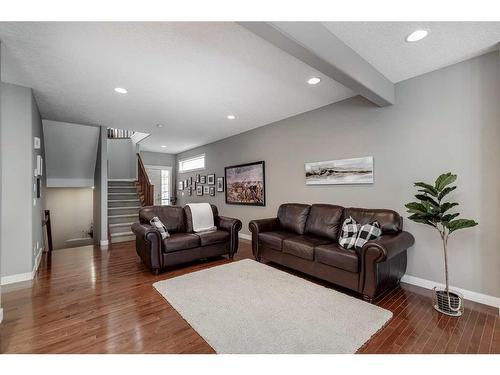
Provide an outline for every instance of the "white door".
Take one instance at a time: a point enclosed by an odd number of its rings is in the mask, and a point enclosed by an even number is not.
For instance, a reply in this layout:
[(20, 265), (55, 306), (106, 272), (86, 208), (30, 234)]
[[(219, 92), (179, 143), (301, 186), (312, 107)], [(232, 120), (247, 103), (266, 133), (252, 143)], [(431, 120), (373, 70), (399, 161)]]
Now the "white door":
[(154, 205), (170, 205), (171, 178), (171, 174), (172, 168), (164, 166), (146, 166), (146, 170), (148, 174), (150, 181), (154, 186)]

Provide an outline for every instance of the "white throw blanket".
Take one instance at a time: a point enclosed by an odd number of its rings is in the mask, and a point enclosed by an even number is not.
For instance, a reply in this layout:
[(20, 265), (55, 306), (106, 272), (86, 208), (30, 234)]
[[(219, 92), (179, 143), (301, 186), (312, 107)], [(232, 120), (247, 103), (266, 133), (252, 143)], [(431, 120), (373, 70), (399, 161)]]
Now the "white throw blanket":
[(214, 225), (214, 221), (213, 212), (210, 204), (206, 203), (192, 203), (188, 204), (190, 208), (192, 216), (193, 232), (202, 232), (213, 231), (217, 229)]

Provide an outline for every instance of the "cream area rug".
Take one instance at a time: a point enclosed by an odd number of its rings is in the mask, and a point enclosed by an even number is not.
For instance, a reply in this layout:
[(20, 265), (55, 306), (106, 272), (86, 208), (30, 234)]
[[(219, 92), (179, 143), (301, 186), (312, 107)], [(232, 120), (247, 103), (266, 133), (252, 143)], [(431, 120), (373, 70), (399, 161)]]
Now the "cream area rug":
[(391, 312), (360, 300), (316, 284), (252, 260), (242, 260), (157, 282), (153, 286), (208, 343), (218, 353), (353, 353), (392, 318)]

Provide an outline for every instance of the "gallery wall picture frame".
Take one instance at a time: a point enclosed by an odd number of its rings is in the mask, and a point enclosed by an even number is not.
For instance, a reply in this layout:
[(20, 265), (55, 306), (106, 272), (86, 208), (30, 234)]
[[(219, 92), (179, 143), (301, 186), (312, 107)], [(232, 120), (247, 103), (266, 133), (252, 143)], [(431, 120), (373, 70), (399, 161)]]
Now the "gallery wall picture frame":
[(224, 192), (224, 177), (217, 177), (216, 188), (217, 188), (217, 192)]
[(201, 175), (200, 178), (200, 182), (201, 184), (205, 184), (206, 182), (206, 177), (205, 175)]
[(186, 178), (184, 181), (184, 189), (186, 189), (188, 185), (188, 181)]
[(205, 185), (204, 187), (203, 185), (203, 194), (206, 195), (210, 194), (209, 186)]
[(210, 196), (215, 196), (215, 186), (210, 186), (209, 189)]
[(207, 175), (207, 184), (210, 185), (215, 185), (215, 179), (216, 175), (214, 174), (211, 174)]
[(178, 184), (178, 190), (183, 190), (184, 188), (184, 183), (183, 181), (179, 181)]
[(188, 178), (188, 182), (189, 186), (192, 186), (193, 184), (193, 177), (191, 176)]
[(196, 174), (196, 177), (195, 182), (198, 183), (200, 182), (200, 174)]
[(193, 187), (189, 186), (187, 191), (188, 195), (188, 196), (192, 196), (192, 188)]
[(203, 196), (203, 186), (199, 185), (198, 185), (196, 189), (196, 195), (199, 196)]
[(225, 167), (225, 198), (226, 204), (237, 205), (260, 206), (265, 206), (265, 162), (261, 161)]

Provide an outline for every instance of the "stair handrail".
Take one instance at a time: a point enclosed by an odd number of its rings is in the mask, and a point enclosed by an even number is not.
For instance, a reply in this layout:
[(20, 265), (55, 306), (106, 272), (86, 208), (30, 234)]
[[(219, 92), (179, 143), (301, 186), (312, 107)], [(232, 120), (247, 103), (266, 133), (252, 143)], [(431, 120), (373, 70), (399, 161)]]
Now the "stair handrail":
[(137, 153), (138, 161), (138, 179), (137, 184), (140, 191), (139, 195), (143, 206), (152, 206), (154, 203), (154, 186), (151, 182), (148, 175), (142, 159), (139, 153)]

